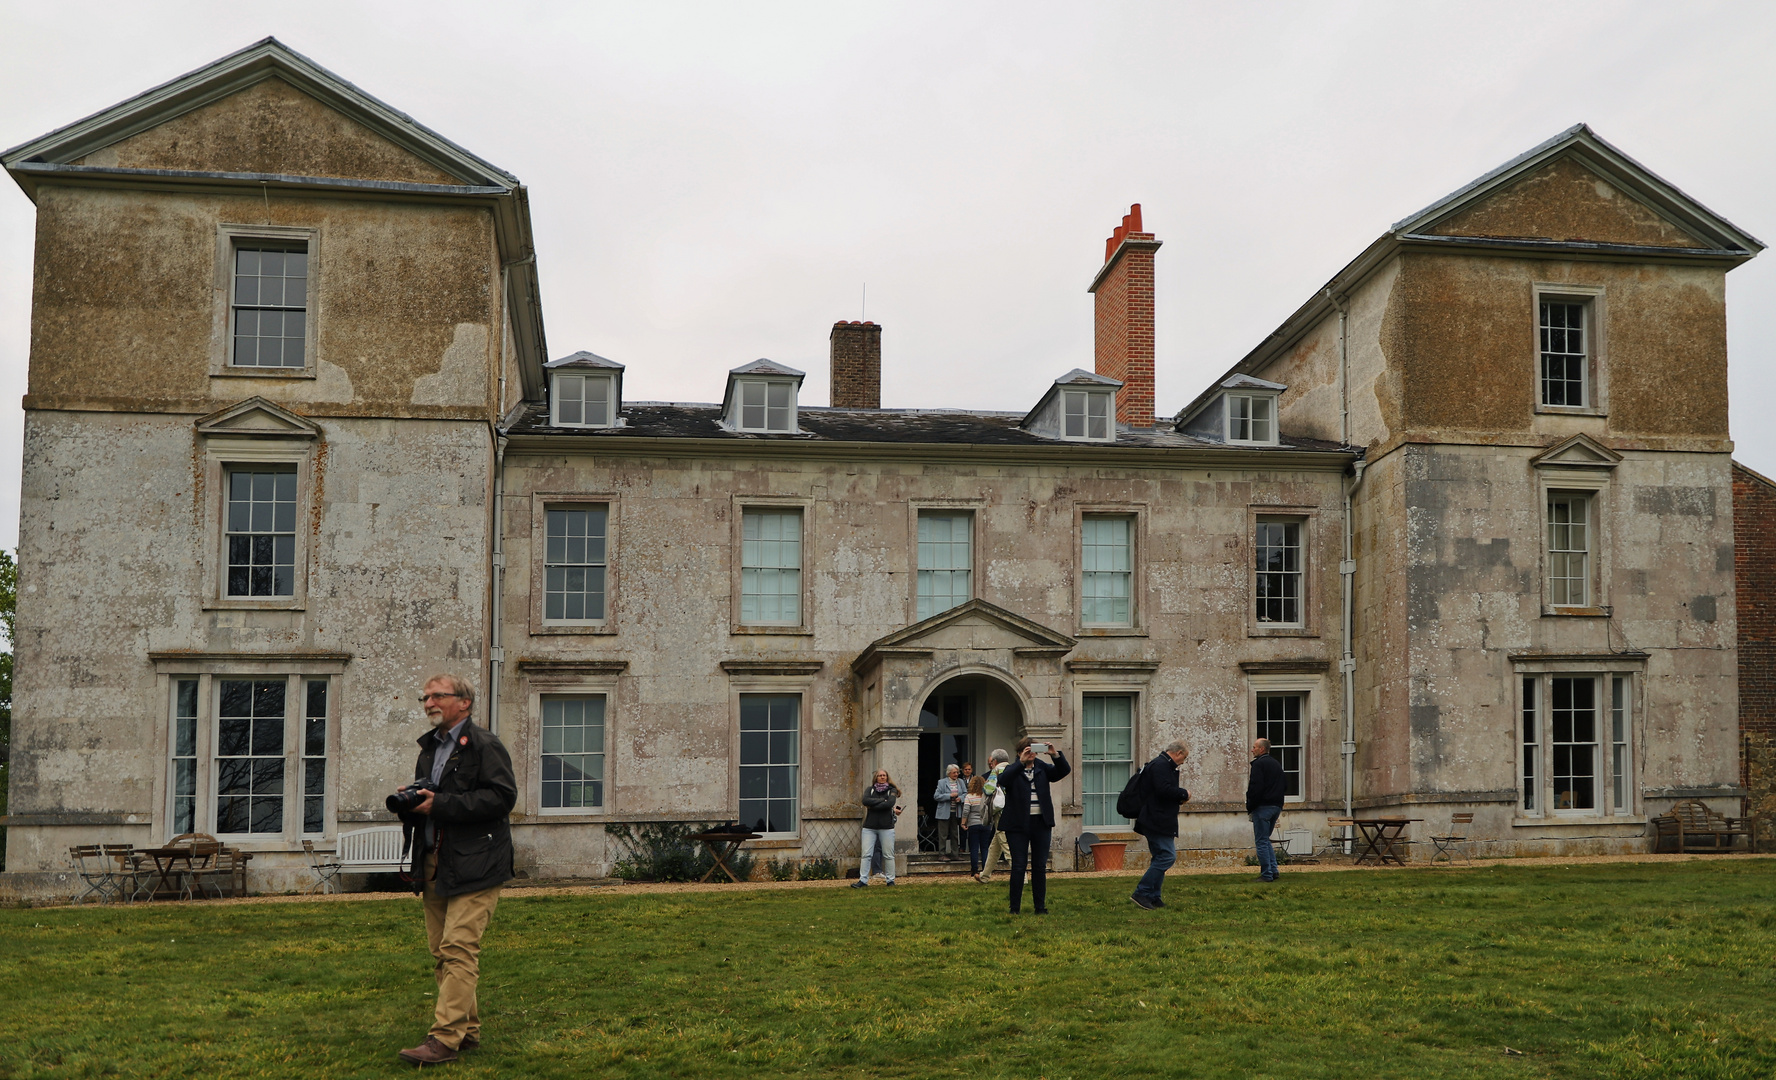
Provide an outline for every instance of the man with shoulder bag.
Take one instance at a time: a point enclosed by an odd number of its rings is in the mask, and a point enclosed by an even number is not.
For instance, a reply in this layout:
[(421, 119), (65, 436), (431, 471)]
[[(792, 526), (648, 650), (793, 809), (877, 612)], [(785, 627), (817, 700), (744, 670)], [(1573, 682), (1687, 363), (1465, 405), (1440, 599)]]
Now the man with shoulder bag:
[(1189, 800), (1189, 793), (1180, 783), (1179, 767), (1188, 755), (1188, 748), (1180, 741), (1174, 740), (1129, 783), (1139, 801), (1133, 829), (1146, 838), (1150, 853), (1150, 864), (1130, 898), (1138, 906), (1149, 911), (1164, 906), (1161, 890), (1165, 873), (1175, 862), (1180, 806)]
[(501, 884), (514, 876), (512, 840), (508, 820), (517, 795), (511, 758), (496, 736), (471, 721), (474, 689), (461, 678), (441, 674), (426, 681), (420, 701), (433, 728), (420, 737), (414, 782), (387, 798), (388, 808), (400, 816), (412, 854), (411, 877), (416, 893), (422, 893), (428, 945), (434, 958), (437, 989), (434, 1023), (422, 1044), (399, 1052), (401, 1059), (417, 1066), (448, 1063), (480, 1045), (480, 1022), (476, 997), (480, 942), (498, 902)]

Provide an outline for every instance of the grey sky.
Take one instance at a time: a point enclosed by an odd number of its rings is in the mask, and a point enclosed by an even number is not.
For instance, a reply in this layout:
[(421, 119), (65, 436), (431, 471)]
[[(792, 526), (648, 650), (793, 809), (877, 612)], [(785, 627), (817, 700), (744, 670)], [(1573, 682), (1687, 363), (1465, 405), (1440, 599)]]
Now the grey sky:
[[(866, 281), (869, 317), (884, 324), (884, 404), (1027, 409), (1056, 375), (1091, 364), (1090, 282), (1106, 236), (1132, 201), (1165, 244), (1157, 263), (1158, 409), (1169, 414), (1248, 350), (1388, 225), (1579, 120), (1737, 226), (1776, 243), (1776, 78), (1771, 77), (1776, 8), (1750, 4), (1008, 4), (782, 5), (306, 4), (302, 5), (0, 3), (0, 146), (13, 146), (270, 35), (518, 176), (530, 187), (551, 355), (586, 348), (626, 363), (630, 399), (719, 400), (726, 369), (765, 356), (809, 371), (804, 402), (826, 401), (826, 333), (834, 319), (857, 318)], [(1728, 275), (1733, 424), (1740, 461), (1776, 475), (1776, 251)], [(0, 546), (15, 543), (32, 256), (32, 205), (7, 182), (0, 218)]]

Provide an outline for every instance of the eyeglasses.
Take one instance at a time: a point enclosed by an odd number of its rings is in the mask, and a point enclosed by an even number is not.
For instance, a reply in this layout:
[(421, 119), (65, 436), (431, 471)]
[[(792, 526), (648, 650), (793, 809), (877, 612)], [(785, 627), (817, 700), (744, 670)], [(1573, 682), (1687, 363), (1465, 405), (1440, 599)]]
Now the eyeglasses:
[(462, 695), (454, 693), (433, 693), (429, 694), (423, 694), (418, 697), (418, 701), (423, 704), (435, 699), (458, 697), (462, 697)]

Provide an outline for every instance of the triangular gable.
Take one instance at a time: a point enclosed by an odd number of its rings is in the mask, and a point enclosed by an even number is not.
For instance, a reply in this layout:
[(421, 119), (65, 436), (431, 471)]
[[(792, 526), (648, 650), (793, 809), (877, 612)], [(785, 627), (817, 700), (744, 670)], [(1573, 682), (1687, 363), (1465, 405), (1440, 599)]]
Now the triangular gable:
[[(517, 187), (517, 179), (270, 37), (112, 107), (0, 154), (8, 169), (20, 163), (70, 164), (273, 79), (353, 122), (458, 184), (509, 189)], [(260, 98), (285, 91), (260, 90)]]
[(885, 653), (916, 648), (959, 647), (955, 642), (937, 640), (954, 637), (944, 632), (966, 626), (976, 628), (967, 647), (989, 649), (1001, 648), (1030, 649), (1053, 655), (1069, 651), (1078, 644), (1075, 639), (983, 600), (977, 598), (885, 636), (870, 644), (853, 663), (854, 670), (863, 671), (879, 656)]
[(1706, 250), (1749, 254), (1762, 250), (1762, 243), (1699, 203), (1579, 124), (1396, 224), (1389, 230), (1399, 238), (1461, 237), (1510, 238)]
[(215, 436), (310, 439), (320, 437), (321, 429), (311, 421), (261, 397), (255, 396), (199, 419), (194, 426), (200, 436)]
[(1573, 435), (1531, 459), (1532, 466), (1539, 468), (1556, 467), (1613, 468), (1623, 460), (1621, 455), (1589, 436), (1581, 433)]

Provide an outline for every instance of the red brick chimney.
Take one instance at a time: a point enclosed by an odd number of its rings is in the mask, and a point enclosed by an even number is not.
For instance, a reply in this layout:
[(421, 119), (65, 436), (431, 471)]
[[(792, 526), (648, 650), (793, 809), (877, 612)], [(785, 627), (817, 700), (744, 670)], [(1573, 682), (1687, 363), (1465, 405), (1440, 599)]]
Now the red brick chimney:
[(841, 321), (834, 324), (830, 336), (830, 405), (836, 408), (880, 409), (880, 349), (881, 327), (873, 322)]
[(1154, 342), (1154, 254), (1162, 244), (1142, 229), (1141, 205), (1135, 204), (1106, 242), (1105, 262), (1089, 289), (1095, 296), (1095, 373), (1119, 380), (1125, 384), (1117, 394), (1117, 422), (1136, 427), (1151, 427), (1154, 422), (1155, 399)]

